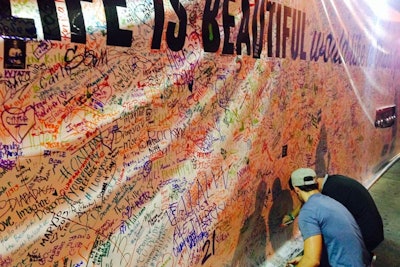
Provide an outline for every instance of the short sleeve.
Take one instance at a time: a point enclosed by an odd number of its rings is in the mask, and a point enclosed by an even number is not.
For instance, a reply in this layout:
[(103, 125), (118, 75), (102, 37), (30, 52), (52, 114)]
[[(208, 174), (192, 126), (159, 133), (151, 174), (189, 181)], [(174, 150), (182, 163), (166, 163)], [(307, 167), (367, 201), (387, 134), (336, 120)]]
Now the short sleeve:
[(318, 235), (322, 235), (319, 223), (315, 213), (313, 210), (311, 210), (305, 206), (304, 205), (299, 215), (299, 226), (302, 236), (304, 240), (312, 236)]

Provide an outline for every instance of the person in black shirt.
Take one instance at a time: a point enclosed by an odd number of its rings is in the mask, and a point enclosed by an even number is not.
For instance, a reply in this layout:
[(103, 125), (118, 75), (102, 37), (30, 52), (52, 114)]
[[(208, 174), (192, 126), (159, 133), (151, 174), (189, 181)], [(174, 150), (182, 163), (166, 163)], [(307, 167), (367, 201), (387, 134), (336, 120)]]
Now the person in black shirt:
[[(348, 209), (355, 219), (359, 226), (367, 249), (371, 254), (371, 258), (373, 255), (372, 251), (384, 240), (383, 222), (381, 216), (373, 199), (369, 192), (361, 183), (354, 179), (341, 175), (327, 175), (324, 177), (320, 177), (317, 179), (318, 183), (318, 188), (321, 193), (330, 197), (340, 202)], [(301, 205), (297, 207), (282, 219), (282, 225), (286, 225), (292, 221), (293, 221), (300, 211)]]

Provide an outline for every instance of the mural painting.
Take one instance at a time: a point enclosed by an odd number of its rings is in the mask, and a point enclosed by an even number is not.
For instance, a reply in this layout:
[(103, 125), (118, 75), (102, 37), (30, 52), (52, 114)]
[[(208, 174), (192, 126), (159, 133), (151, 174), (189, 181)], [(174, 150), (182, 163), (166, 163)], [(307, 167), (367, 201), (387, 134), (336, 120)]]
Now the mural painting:
[(288, 186), (289, 174), (297, 167), (313, 167), (318, 174), (337, 173), (352, 176), (366, 185), (372, 182), (378, 170), (400, 152), (397, 122), (391, 128), (376, 128), (375, 110), (388, 105), (399, 106), (400, 12), (387, 4), (378, 3), (386, 9), (384, 15), (369, 1), (232, 0), (106, 1), (39, 1), (1, 0), (0, 16), (0, 266), (242, 266), (284, 266), (287, 258), (299, 252), (299, 233), (296, 224), (282, 228), (279, 221), (298, 201)]

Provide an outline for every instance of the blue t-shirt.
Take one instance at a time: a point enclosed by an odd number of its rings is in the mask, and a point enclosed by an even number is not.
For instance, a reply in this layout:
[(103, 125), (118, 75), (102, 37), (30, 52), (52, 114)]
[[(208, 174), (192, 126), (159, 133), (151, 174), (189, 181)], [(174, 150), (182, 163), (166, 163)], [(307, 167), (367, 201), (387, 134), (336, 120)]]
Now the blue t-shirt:
[[(312, 236), (318, 235), (322, 235), (324, 244), (327, 252), (327, 256), (323, 252), (322, 257), (328, 257), (329, 263), (333, 267), (346, 266), (353, 267), (370, 266), (370, 256), (365, 246), (359, 227), (350, 212), (339, 202), (327, 196), (318, 193), (311, 196), (301, 209), (299, 216), (299, 227), (304, 240)], [(328, 261), (322, 258), (321, 263)]]

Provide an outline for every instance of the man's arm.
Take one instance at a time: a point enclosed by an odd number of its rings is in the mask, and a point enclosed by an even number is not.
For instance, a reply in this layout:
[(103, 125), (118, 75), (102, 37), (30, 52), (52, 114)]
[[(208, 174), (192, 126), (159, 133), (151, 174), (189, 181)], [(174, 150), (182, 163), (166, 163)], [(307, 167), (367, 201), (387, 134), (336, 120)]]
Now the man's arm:
[(322, 235), (317, 235), (307, 238), (304, 242), (304, 254), (301, 258), (299, 257), (295, 258), (287, 263), (293, 264), (297, 267), (305, 267), (305, 266), (309, 267), (319, 266), (320, 262), (320, 258), (322, 253)]
[(283, 226), (291, 224), (298, 215), (302, 206), (300, 203), (299, 205), (292, 210), (289, 214), (284, 216), (282, 219), (281, 226)]

